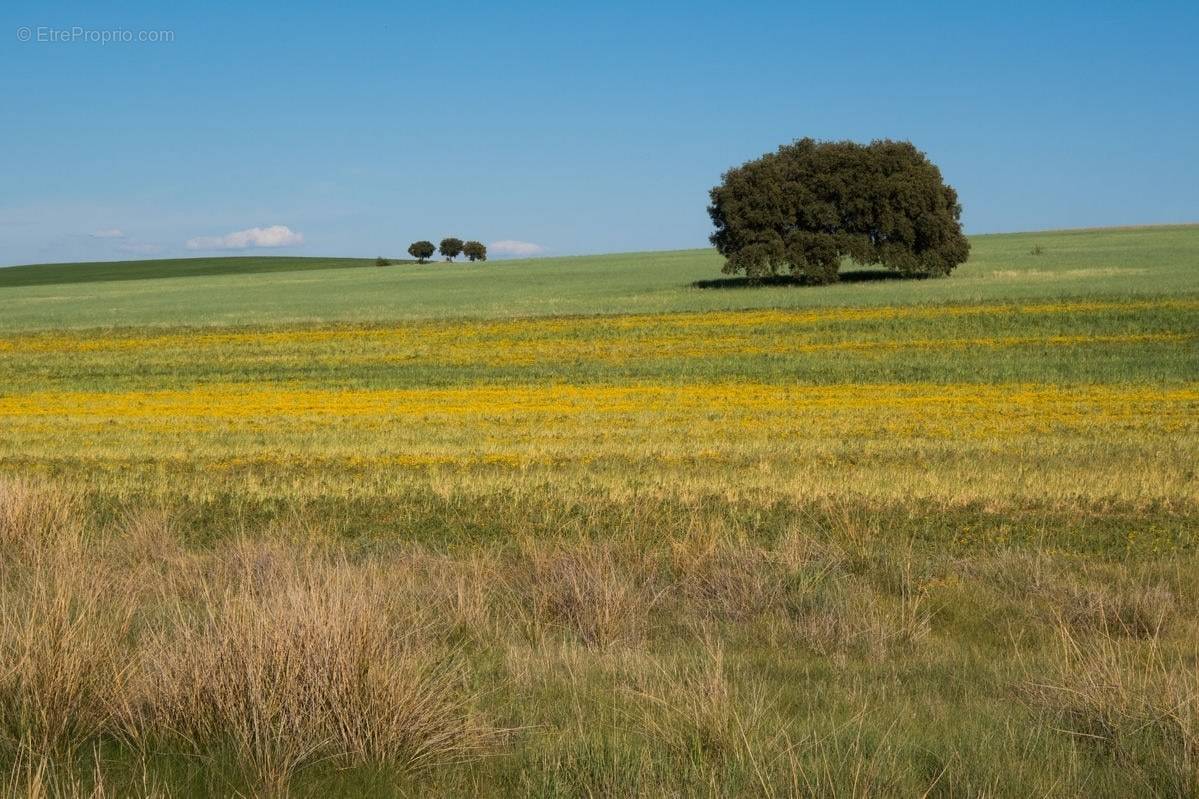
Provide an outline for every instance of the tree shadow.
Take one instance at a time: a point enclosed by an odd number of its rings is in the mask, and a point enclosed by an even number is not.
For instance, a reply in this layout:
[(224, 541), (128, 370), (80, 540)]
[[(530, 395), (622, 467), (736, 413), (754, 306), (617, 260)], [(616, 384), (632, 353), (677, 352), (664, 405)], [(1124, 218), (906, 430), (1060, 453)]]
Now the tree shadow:
[[(755, 278), (741, 276), (694, 281), (690, 287), (701, 289), (740, 289), (770, 286), (798, 287), (819, 285), (804, 278), (790, 275), (775, 275)], [(860, 269), (840, 272), (839, 283), (861, 283), (912, 279), (892, 270), (882, 269)]]

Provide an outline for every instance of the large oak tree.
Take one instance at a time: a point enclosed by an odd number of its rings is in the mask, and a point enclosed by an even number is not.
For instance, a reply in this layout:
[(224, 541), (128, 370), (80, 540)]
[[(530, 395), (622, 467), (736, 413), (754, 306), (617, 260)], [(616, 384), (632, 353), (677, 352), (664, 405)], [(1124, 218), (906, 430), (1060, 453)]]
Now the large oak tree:
[(967, 259), (970, 245), (960, 229), (961, 208), (955, 190), (944, 182), (938, 168), (910, 142), (882, 140), (866, 145), (850, 142), (819, 142), (807, 137), (724, 173), (722, 184), (712, 189), (709, 213), (716, 229), (710, 240), (727, 260), (723, 272), (757, 278), (788, 273), (819, 284), (836, 282), (843, 257), (862, 265), (880, 264), (908, 276), (944, 276)]

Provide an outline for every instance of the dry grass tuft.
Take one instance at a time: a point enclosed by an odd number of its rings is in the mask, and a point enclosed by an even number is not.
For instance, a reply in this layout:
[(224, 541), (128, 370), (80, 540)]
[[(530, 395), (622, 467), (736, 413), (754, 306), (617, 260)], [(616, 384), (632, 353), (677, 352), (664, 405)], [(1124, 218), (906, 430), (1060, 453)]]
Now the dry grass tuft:
[(491, 734), (476, 718), (464, 673), (454, 655), (432, 641), (421, 624), (397, 612), (387, 583), (396, 570), (332, 560), (311, 547), (240, 540), (210, 555), (186, 554), (174, 539), (170, 518), (151, 511), (130, 515), (119, 524), (122, 535), (109, 542), (62, 533), (57, 525), (73, 523), (73, 516), (54, 504), (55, 496), (17, 487), (6, 494), (6, 530), (19, 530), (23, 565), (0, 584), (0, 752), (11, 764), (7, 791), (31, 795), (103, 795), (103, 781), (62, 782), (56, 774), (80, 771), (66, 766), (80, 747), (108, 737), (148, 756), (160, 747), (189, 749), (201, 757), (227, 756), (266, 793), (285, 794), (296, 771), (320, 760), (346, 765), (384, 764), (401, 773), (465, 757), (487, 745)]
[(741, 539), (713, 534), (698, 534), (672, 541), (669, 553), (671, 572), (677, 582), (679, 595), (684, 604), (710, 616), (732, 619), (744, 619), (772, 608), (782, 608), (786, 600), (784, 577), (780, 564), (772, 552)]
[(387, 588), (346, 567), (310, 564), (308, 572), (263, 578), (271, 572), (265, 556), (246, 560), (251, 567), (241, 590), (211, 598), (195, 617), (183, 607), (171, 627), (156, 632), (146, 646), (140, 665), (141, 674), (124, 715), (128, 736), (144, 747), (158, 739), (183, 738), (200, 754), (231, 745), (235, 757), (268, 792), (283, 792), (298, 769), (328, 759), (346, 765), (387, 764), (405, 772), (463, 757), (481, 748), (488, 733), (476, 722), (460, 668), (421, 639), (420, 630), (394, 619), (377, 599)]
[(1072, 583), (1065, 586), (1057, 603), (1057, 612), (1062, 623), (1077, 631), (1089, 631), (1140, 638), (1155, 638), (1165, 630), (1175, 615), (1176, 605), (1174, 594), (1168, 587), (1159, 584), (1083, 585)]
[(128, 648), (135, 607), (127, 594), (111, 591), (111, 583), (102, 564), (91, 563), (83, 550), (66, 546), (38, 553), (18, 578), (0, 590), (0, 738), (10, 746), (20, 745), (38, 753), (69, 752), (109, 726), (113, 699), (118, 694), (128, 662)]
[(1030, 680), (1024, 687), (1025, 698), (1048, 717), (1053, 728), (1099, 748), (1123, 767), (1140, 771), (1147, 786), (1155, 786), (1153, 793), (1190, 796), (1199, 793), (1199, 671), (1195, 666), (1197, 652), (1185, 657), (1167, 657), (1157, 640), (1130, 641), (1105, 634), (1080, 638), (1065, 624), (1059, 629), (1059, 651), (1055, 668), (1047, 679)]
[(854, 653), (874, 657), (884, 657), (896, 651), (906, 651), (929, 636), (931, 629), (931, 615), (924, 597), (918, 593), (906, 593), (897, 598), (881, 595), (856, 578), (841, 581), (818, 595), (811, 595), (793, 620), (799, 637), (818, 654), (827, 655)]
[(644, 637), (648, 622), (647, 615), (662, 595), (655, 587), (652, 564), (645, 556), (629, 551), (620, 551), (611, 543), (582, 542), (571, 546), (528, 544), (522, 547), (520, 555), (500, 579), (511, 596), (523, 600), (517, 609), (531, 638), (539, 640), (552, 630), (564, 628), (588, 646), (603, 647)]
[(23, 749), (14, 760), (2, 785), (4, 796), (14, 799), (99, 799), (110, 795), (106, 788), (102, 771), (97, 768), (90, 785), (85, 786), (77, 770), (67, 768), (68, 776), (59, 776), (59, 762), (43, 753), (38, 755)]
[(77, 536), (80, 530), (79, 504), (76, 496), (56, 486), (48, 485), (36, 485), (30, 481), (0, 476), (0, 557), (13, 558), (35, 553), (56, 542)]
[(670, 667), (662, 667), (652, 679), (655, 684), (633, 694), (641, 703), (640, 718), (635, 720), (636, 728), (643, 734), (664, 745), (698, 771), (709, 771), (719, 764), (745, 773), (768, 795), (772, 793), (779, 768), (788, 764), (794, 748), (786, 721), (777, 710), (776, 703), (762, 684), (731, 668), (720, 645), (710, 640), (704, 642), (700, 660)]
[[(501, 583), (501, 557), (488, 551), (469, 551), (452, 555), (430, 551), (420, 546), (405, 546), (390, 553), (388, 558), (373, 558), (370, 565), (376, 572), (376, 579), (386, 583), (393, 604), (421, 617), (429, 626), (456, 640), (467, 638), (484, 643), (507, 638), (511, 631), (510, 620), (498, 618), (495, 591)], [(366, 568), (366, 564), (359, 564), (359, 568)]]
[(121, 799), (165, 799), (172, 794), (160, 781), (150, 774), (144, 760), (137, 764), (140, 772), (117, 788), (105, 770), (106, 764), (99, 750), (93, 750), (79, 756), (54, 756), (23, 749), (13, 758), (6, 777), (0, 777), (0, 795), (14, 799)]
[(171, 564), (184, 555), (183, 531), (167, 509), (160, 507), (146, 507), (127, 511), (121, 519), (116, 535), (110, 543), (110, 550), (114, 558), (120, 558), (124, 564), (148, 563), (157, 564)]
[(0, 795), (14, 799), (105, 799), (109, 797), (120, 799), (166, 799), (172, 794), (160, 781), (150, 774), (145, 761), (138, 763), (140, 773), (135, 785), (132, 779), (115, 788), (105, 770), (105, 763), (99, 750), (94, 750), (78, 757), (70, 756), (52, 756), (22, 748), (11, 761), (6, 777), (0, 777)]

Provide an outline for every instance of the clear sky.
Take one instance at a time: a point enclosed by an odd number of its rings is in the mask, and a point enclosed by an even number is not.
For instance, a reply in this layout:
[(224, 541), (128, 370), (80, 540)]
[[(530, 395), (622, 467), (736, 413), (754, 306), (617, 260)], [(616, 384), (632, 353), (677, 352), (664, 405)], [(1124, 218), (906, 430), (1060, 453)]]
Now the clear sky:
[[(0, 264), (222, 253), (399, 256), (415, 238), (474, 237), (502, 250), (571, 254), (706, 246), (708, 190), (727, 168), (802, 136), (836, 139), (909, 138), (928, 154), (961, 196), (967, 232), (1199, 221), (1199, 3), (902, 3), (871, 5), (743, 2), (349, 3), (30, 3), (7, 0), (0, 9)], [(129, 32), (133, 41), (88, 41), (113, 30)]]

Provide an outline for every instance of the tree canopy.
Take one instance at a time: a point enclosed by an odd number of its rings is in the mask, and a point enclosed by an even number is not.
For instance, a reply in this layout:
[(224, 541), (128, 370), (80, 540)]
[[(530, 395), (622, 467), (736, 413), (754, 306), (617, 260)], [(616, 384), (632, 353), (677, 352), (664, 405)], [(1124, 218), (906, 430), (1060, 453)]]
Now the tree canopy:
[(851, 142), (819, 142), (807, 137), (726, 172), (720, 185), (711, 190), (711, 204), (708, 210), (716, 229), (710, 240), (727, 260), (723, 272), (757, 278), (788, 273), (818, 284), (836, 282), (843, 257), (862, 265), (880, 264), (908, 276), (944, 276), (966, 260), (970, 245), (960, 229), (961, 208), (955, 190), (944, 183), (939, 169), (908, 141), (877, 140), (868, 145)]
[(435, 248), (431, 241), (423, 240), (412, 243), (408, 249), (408, 253), (412, 256), (418, 259), (418, 262), (423, 263), (434, 254)]
[(448, 237), (441, 240), (439, 247), (440, 254), (444, 256), (449, 262), (463, 252), (463, 242), (460, 238)]
[(472, 240), (466, 242), (463, 246), (462, 251), (467, 258), (471, 261), (486, 261), (487, 257), (487, 250), (485, 245), (480, 242)]

